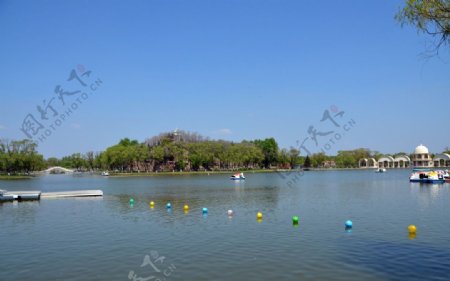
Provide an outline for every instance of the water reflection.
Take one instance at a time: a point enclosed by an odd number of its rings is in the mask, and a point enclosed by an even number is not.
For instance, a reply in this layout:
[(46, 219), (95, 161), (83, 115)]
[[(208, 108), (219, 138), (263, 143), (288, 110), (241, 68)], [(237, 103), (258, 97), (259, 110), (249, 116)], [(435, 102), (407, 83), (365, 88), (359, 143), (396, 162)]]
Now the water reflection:
[[(2, 263), (1, 280), (16, 278), (39, 280), (88, 280), (101, 275), (103, 280), (121, 280), (132, 269), (140, 266), (135, 262), (154, 249), (175, 260), (180, 269), (169, 279), (176, 280), (324, 280), (450, 280), (449, 271), (450, 251), (448, 234), (450, 230), (450, 215), (447, 211), (450, 185), (438, 186), (409, 185), (407, 171), (391, 171), (381, 176), (369, 171), (351, 171), (346, 172), (309, 172), (290, 185), (276, 174), (249, 174), (246, 181), (237, 183), (222, 176), (135, 178), (44, 177), (38, 180), (16, 183), (17, 188), (33, 190), (58, 190), (78, 188), (104, 189), (104, 200), (55, 200), (0, 205), (1, 226), (0, 241), (7, 241), (0, 253)], [(406, 235), (405, 227), (411, 222), (421, 227), (420, 237)], [(350, 217), (358, 225), (353, 234), (350, 229), (343, 230), (343, 222)], [(292, 215), (301, 215), (301, 227), (292, 223)], [(258, 211), (263, 213), (265, 221), (255, 219)], [(208, 207), (208, 217), (202, 215), (202, 207)], [(41, 271), (49, 265), (59, 270)], [(166, 202), (172, 202), (172, 209), (166, 210)], [(234, 216), (228, 216), (227, 210), (233, 210)], [(134, 198), (134, 206), (129, 205), (130, 198)], [(183, 208), (186, 203), (190, 206), (187, 212)]]
[[(150, 201), (154, 201), (154, 210), (163, 215), (160, 211), (165, 208), (166, 202), (171, 202), (174, 212), (180, 212), (185, 204), (189, 205), (190, 210), (194, 211), (198, 211), (207, 206), (213, 213), (223, 212), (236, 206), (254, 206), (255, 208), (264, 207), (263, 211), (277, 208), (280, 198), (281, 187), (271, 185), (258, 185), (259, 181), (250, 185), (240, 182), (230, 181), (225, 183), (232, 185), (232, 189), (228, 187), (220, 187), (220, 181), (215, 183), (211, 179), (206, 183), (200, 181), (193, 185), (190, 181), (188, 186), (175, 184), (176, 182), (169, 182), (165, 187), (159, 187), (157, 182), (153, 182), (152, 179), (136, 179), (130, 179), (126, 187), (132, 194), (118, 194), (110, 196), (111, 201), (117, 200), (118, 205), (112, 204), (107, 204), (107, 208), (114, 208), (119, 207), (119, 210), (112, 210), (123, 214), (127, 214), (131, 212), (128, 204), (130, 196), (135, 199), (134, 207), (138, 207), (142, 204), (148, 205)], [(146, 188), (141, 187), (145, 181)], [(122, 187), (124, 183), (122, 179), (121, 183)], [(208, 179), (212, 178), (211, 175)]]
[(5, 220), (11, 221), (14, 224), (33, 224), (38, 216), (40, 207), (40, 201), (22, 201), (20, 202), (16, 201), (11, 202), (6, 202), (0, 203), (0, 210), (4, 213), (8, 213), (8, 216), (2, 216), (2, 222), (5, 223)]
[[(340, 240), (341, 254), (341, 258), (347, 263), (354, 265), (367, 267), (383, 275), (389, 280), (450, 280), (450, 252), (449, 248), (435, 247), (425, 244), (413, 243), (410, 241), (397, 243), (386, 241), (372, 241), (357, 239), (353, 239), (352, 244), (359, 246), (352, 248), (351, 254), (346, 254), (348, 246), (348, 241)], [(416, 238), (409, 236), (410, 240)]]
[(412, 194), (418, 198), (419, 204), (422, 209), (428, 208), (432, 206), (434, 206), (433, 205), (437, 199), (442, 199), (442, 197), (440, 193), (444, 192), (444, 190), (445, 184), (432, 184), (414, 183), (410, 183), (411, 190)]

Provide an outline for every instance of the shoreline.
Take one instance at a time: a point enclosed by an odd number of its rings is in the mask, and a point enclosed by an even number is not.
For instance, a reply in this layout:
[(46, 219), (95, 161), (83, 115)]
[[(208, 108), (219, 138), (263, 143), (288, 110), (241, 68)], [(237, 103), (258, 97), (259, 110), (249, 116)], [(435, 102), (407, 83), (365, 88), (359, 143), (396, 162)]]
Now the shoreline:
[(0, 175), (0, 180), (17, 180), (32, 179), (33, 177), (34, 176), (22, 175)]
[[(184, 176), (207, 175), (221, 175), (226, 174), (231, 175), (238, 172), (241, 172), (249, 174), (256, 173), (284, 173), (307, 172), (315, 172), (338, 171), (351, 171), (355, 170), (364, 171), (368, 171), (375, 170), (375, 168), (310, 168), (305, 170), (293, 169), (265, 169), (245, 170), (223, 171), (202, 171), (164, 172), (135, 172), (117, 173), (111, 172), (108, 177), (114, 178), (129, 177), (147, 177), (170, 176)], [(37, 172), (30, 175), (0, 175), (0, 180), (23, 180), (32, 179), (41, 175)], [(392, 168), (389, 170), (410, 170), (410, 168)], [(84, 172), (87, 174), (100, 175), (100, 172)]]
[[(239, 172), (248, 173), (275, 173), (279, 172), (283, 173), (306, 172), (311, 172), (338, 171), (354, 171), (352, 170), (366, 171), (377, 170), (374, 168), (311, 168), (307, 170), (289, 169), (262, 169), (252, 170), (230, 171), (200, 171), (178, 172), (144, 172), (136, 173), (138, 172), (130, 173), (110, 173), (110, 177), (142, 177), (165, 176), (179, 176), (202, 175), (225, 174), (231, 174)], [(406, 170), (409, 168), (392, 168), (392, 170)]]
[[(142, 172), (136, 173), (138, 172), (130, 173), (110, 173), (110, 177), (143, 177), (164, 176), (182, 176), (199, 175), (222, 174), (231, 174), (239, 172), (237, 171), (197, 171), (181, 172), (177, 171), (179, 172)], [(273, 173), (278, 171), (276, 170), (263, 170), (260, 169), (256, 170), (244, 170), (241, 172), (246, 173)]]

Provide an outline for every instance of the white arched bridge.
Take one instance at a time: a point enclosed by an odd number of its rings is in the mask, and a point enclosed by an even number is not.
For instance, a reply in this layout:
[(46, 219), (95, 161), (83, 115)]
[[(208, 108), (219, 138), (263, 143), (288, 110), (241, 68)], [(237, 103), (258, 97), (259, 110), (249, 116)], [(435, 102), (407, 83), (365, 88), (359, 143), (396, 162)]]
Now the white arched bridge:
[(72, 173), (75, 171), (73, 170), (58, 166), (53, 166), (55, 167), (51, 167), (41, 172), (44, 173), (48, 173), (46, 174), (55, 173)]

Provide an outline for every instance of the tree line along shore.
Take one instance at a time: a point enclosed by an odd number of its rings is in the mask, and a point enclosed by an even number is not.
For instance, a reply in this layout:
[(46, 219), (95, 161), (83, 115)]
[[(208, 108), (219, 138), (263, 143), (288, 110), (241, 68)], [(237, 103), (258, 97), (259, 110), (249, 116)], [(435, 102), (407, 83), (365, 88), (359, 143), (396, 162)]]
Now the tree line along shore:
[(338, 151), (337, 155), (331, 156), (320, 153), (303, 156), (298, 149), (293, 147), (280, 149), (274, 138), (259, 139), (250, 141), (233, 142), (221, 140), (211, 140), (198, 134), (182, 131), (162, 133), (143, 142), (126, 138), (120, 140), (118, 144), (112, 146), (101, 152), (76, 153), (60, 158), (51, 158), (45, 159), (37, 150), (37, 144), (27, 139), (18, 141), (0, 140), (0, 175), (27, 175), (34, 171), (41, 171), (50, 167), (59, 166), (80, 171), (102, 171), (107, 170), (116, 173), (142, 173), (189, 172), (193, 173), (204, 171), (209, 172), (232, 171), (239, 170), (266, 171), (282, 169), (287, 170), (300, 167), (309, 168), (357, 168), (359, 160), (363, 158), (378, 158), (384, 155), (366, 148)]

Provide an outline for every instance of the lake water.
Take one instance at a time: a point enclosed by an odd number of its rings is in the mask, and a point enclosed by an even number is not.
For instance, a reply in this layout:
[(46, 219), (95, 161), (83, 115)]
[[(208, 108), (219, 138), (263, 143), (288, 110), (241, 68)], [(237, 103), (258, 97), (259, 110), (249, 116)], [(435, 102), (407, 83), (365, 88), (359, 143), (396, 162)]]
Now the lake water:
[[(283, 174), (268, 174), (246, 173), (246, 182), (233, 182), (225, 175), (136, 177), (132, 178), (107, 178), (92, 176), (50, 175), (22, 181), (0, 181), (0, 188), (11, 190), (31, 190), (54, 191), (88, 189), (103, 189), (105, 196), (100, 199), (48, 199), (37, 202), (0, 203), (0, 280), (218, 280), (450, 280), (450, 184), (424, 185), (408, 182), (409, 170), (389, 170), (384, 174), (356, 170), (352, 171), (332, 171)], [(416, 237), (409, 237), (407, 227), (414, 223), (418, 228)], [(353, 229), (347, 232), (343, 226), (347, 219), (353, 220)], [(292, 225), (292, 215), (300, 216), (299, 226)], [(258, 222), (255, 215), (260, 210), (263, 214), (263, 220)], [(171, 211), (166, 210), (165, 204), (170, 201), (173, 207)], [(228, 208), (236, 213), (230, 219), (227, 215)], [(202, 207), (208, 207), (208, 215), (202, 215)], [(186, 214), (183, 210), (184, 203), (191, 207)], [(131, 196), (136, 201), (132, 207), (129, 203)], [(153, 210), (149, 205), (150, 200), (156, 202)]]

